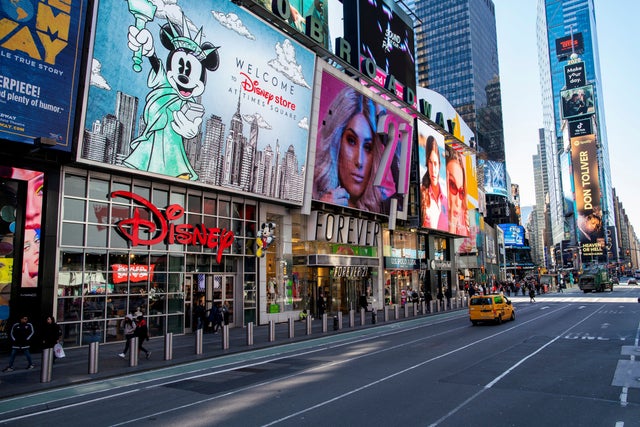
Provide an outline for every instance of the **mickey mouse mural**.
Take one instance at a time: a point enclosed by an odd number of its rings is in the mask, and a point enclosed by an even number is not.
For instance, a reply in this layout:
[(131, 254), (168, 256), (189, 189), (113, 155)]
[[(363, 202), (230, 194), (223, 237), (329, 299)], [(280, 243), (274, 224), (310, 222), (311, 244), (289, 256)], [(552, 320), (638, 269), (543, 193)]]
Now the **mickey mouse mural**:
[(276, 224), (272, 222), (262, 223), (260, 229), (257, 234), (256, 245), (257, 245), (256, 256), (260, 257), (264, 257), (267, 249), (270, 245), (275, 239), (274, 231), (275, 233)]
[[(143, 113), (143, 118), (145, 125), (144, 132), (130, 143), (131, 152), (123, 163), (130, 168), (158, 173), (190, 180), (197, 180), (198, 176), (190, 163), (185, 150), (184, 140), (195, 137), (200, 129), (205, 110), (195, 99), (205, 92), (206, 71), (215, 71), (219, 65), (218, 47), (208, 42), (202, 42), (202, 29), (192, 36), (183, 15), (182, 29), (171, 23), (164, 24), (160, 30), (161, 44), (169, 51), (166, 61), (166, 70), (156, 54), (153, 37), (148, 29), (129, 26), (128, 46), (137, 56), (141, 54), (149, 59), (151, 67), (147, 80), (147, 84), (151, 90), (147, 95)], [(134, 60), (134, 70), (138, 71), (142, 68)]]

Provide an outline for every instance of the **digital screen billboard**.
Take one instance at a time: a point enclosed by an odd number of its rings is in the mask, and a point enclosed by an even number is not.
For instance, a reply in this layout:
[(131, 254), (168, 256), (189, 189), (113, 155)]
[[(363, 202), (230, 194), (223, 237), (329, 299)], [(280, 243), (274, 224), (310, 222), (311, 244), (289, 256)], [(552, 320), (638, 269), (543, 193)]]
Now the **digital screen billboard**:
[(560, 93), (562, 116), (563, 119), (568, 119), (575, 118), (586, 115), (590, 115), (595, 113), (595, 107), (593, 93), (593, 85), (587, 85), (581, 87), (563, 90)]
[(601, 196), (600, 191), (596, 141), (595, 134), (571, 138), (571, 157), (575, 195), (576, 226), (577, 228), (578, 240), (581, 245), (583, 256), (599, 256), (603, 254), (604, 246), (604, 226), (600, 200)]
[(507, 190), (506, 167), (505, 163), (496, 161), (486, 160), (480, 160), (484, 165), (484, 185), (485, 193), (507, 197), (509, 194)]
[(584, 45), (582, 33), (576, 33), (571, 35), (566, 36), (556, 39), (555, 43), (556, 51), (556, 55), (559, 60), (568, 59), (573, 52), (579, 55), (584, 52)]
[[(129, 10), (126, 2), (99, 2), (90, 83), (87, 100), (85, 129), (80, 159), (130, 169), (146, 174), (153, 173), (294, 204), (301, 204), (304, 193), (304, 173), (307, 155), (315, 58), (315, 54), (230, 1), (186, 2), (162, 9), (151, 4), (144, 12)], [(130, 26), (137, 22), (135, 16), (145, 16), (146, 24), (128, 36)]]
[(0, 56), (2, 63), (0, 74), (0, 137), (17, 142), (33, 144), (38, 137), (50, 140), (46, 145), (54, 149), (70, 152), (72, 145), (79, 75), (83, 48), (84, 27), (87, 13), (87, 0), (47, 2), (21, 1), (8, 1), (2, 1), (0, 9)]
[(315, 146), (315, 163), (313, 169), (312, 200), (386, 215), (390, 214), (392, 198), (406, 193), (408, 178), (413, 127), (413, 119), (348, 77), (329, 66), (319, 67), (319, 91), (316, 111), (318, 124)]
[(410, 89), (411, 93), (416, 94), (416, 70), (413, 23), (410, 17), (392, 1), (353, 0), (348, 2), (344, 2), (345, 38), (351, 45), (353, 50), (358, 48), (359, 57), (352, 58), (352, 64), (362, 72), (362, 61), (368, 58), (377, 66), (376, 82), (384, 88), (387, 76), (392, 75), (400, 84), (395, 87), (396, 94), (402, 99), (406, 88)]
[(521, 247), (525, 246), (525, 230), (523, 226), (515, 224), (497, 224), (503, 230), (504, 234), (504, 243), (506, 247)]
[(574, 88), (587, 85), (586, 78), (585, 66), (584, 62), (579, 62), (567, 65), (564, 67), (565, 77), (565, 85), (567, 89)]
[(468, 202), (468, 190), (466, 164), (466, 156), (456, 150), (450, 146), (446, 146), (445, 153), (448, 199), (449, 232), (457, 235), (466, 237), (470, 236), (470, 226)]
[(418, 156), (420, 180), (420, 227), (444, 231), (448, 231), (448, 191), (446, 173), (445, 148), (444, 136), (423, 122), (418, 119)]

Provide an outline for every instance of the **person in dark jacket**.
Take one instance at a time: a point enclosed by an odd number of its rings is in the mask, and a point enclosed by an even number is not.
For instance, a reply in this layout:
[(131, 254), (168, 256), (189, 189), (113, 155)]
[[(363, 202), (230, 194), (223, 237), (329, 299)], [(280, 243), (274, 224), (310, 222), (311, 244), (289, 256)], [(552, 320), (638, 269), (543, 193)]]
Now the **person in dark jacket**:
[[(47, 316), (44, 324), (42, 330), (42, 339), (43, 349), (53, 348), (59, 341), (61, 337), (62, 333), (61, 329), (52, 316)], [(52, 358), (52, 363), (55, 363), (55, 357)]]
[(213, 333), (217, 333), (218, 329), (222, 328), (222, 324), (223, 318), (222, 313), (219, 307), (218, 308), (218, 303), (214, 303), (210, 311), (208, 320), (212, 323), (212, 329)]
[(29, 349), (30, 347), (30, 341), (34, 334), (34, 329), (27, 316), (21, 317), (19, 322), (15, 323), (12, 327), (10, 332), (10, 336), (12, 343), (12, 349), (8, 366), (2, 372), (10, 372), (14, 370), (13, 366), (17, 352), (22, 351), (27, 359), (28, 365), (26, 369), (32, 369), (35, 367), (32, 361)]
[(144, 351), (147, 359), (149, 359), (151, 352), (144, 348), (143, 344), (145, 340), (149, 340), (149, 335), (148, 326), (146, 321), (142, 315), (137, 317), (136, 328), (134, 332), (134, 336), (138, 337), (138, 351)]

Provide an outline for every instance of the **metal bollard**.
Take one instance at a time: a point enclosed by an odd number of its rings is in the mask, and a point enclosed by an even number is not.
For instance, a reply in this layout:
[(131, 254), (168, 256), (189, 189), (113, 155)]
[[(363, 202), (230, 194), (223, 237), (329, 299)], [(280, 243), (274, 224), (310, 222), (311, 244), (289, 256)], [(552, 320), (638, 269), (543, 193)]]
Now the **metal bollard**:
[(88, 374), (95, 374), (98, 372), (99, 350), (99, 342), (92, 342), (89, 346), (89, 353)]
[(434, 313), (435, 309), (435, 303), (434, 301), (430, 301), (429, 303), (430, 307), (430, 313)]
[(337, 314), (338, 320), (338, 330), (342, 330), (343, 324), (342, 317), (342, 313), (340, 310)]
[(254, 343), (254, 326), (253, 322), (249, 322), (247, 325), (247, 331), (246, 329), (247, 337), (247, 346), (252, 346)]
[(203, 352), (203, 329), (199, 328), (201, 329), (196, 329), (195, 338), (195, 354), (200, 356)]
[(164, 344), (164, 359), (165, 361), (172, 360), (173, 350), (173, 334), (174, 333), (170, 332), (166, 334), (165, 333)]
[(308, 315), (306, 318), (306, 331), (307, 335), (311, 335), (312, 333), (312, 319), (311, 315)]
[(354, 328), (355, 326), (355, 311), (356, 310), (352, 309), (349, 312), (349, 326), (350, 328)]
[(270, 320), (269, 323), (269, 342), (271, 342), (275, 341), (275, 324), (274, 320)]
[(323, 313), (322, 318), (322, 332), (325, 333), (326, 333), (328, 329), (327, 320), (328, 316), (327, 313)]
[(425, 301), (422, 301), (421, 304), (421, 312), (423, 315), (426, 314), (426, 305)]
[(288, 330), (289, 328), (288, 336), (290, 339), (295, 337), (295, 328), (294, 319), (293, 317), (289, 317), (288, 322)]
[(129, 367), (133, 367), (138, 366), (138, 343), (139, 339), (138, 337), (134, 337), (130, 340)]
[(384, 322), (388, 322), (389, 320), (389, 308), (388, 306), (384, 306)]
[(363, 326), (365, 325), (365, 309), (363, 308), (361, 308), (360, 313), (360, 325)]
[(222, 330), (222, 348), (225, 350), (229, 349), (229, 325), (223, 325)]
[(42, 350), (41, 373), (40, 382), (46, 383), (51, 381), (52, 367), (54, 354), (52, 348), (47, 348)]
[(396, 305), (394, 307), (394, 320), (398, 320), (399, 318), (399, 307), (400, 306)]
[(338, 317), (337, 315), (333, 317), (333, 330), (335, 331), (339, 330), (339, 322)]
[(374, 308), (371, 313), (371, 322), (372, 324), (376, 324), (377, 322), (377, 310)]
[(409, 304), (407, 303), (405, 303), (404, 308), (404, 317), (405, 319), (409, 317)]

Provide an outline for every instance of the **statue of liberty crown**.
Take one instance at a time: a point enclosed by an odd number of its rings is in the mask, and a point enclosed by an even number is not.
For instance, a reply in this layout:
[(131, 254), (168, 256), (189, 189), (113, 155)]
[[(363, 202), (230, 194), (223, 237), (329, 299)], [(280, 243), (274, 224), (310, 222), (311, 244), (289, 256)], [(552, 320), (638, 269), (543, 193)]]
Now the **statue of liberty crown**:
[(211, 53), (217, 50), (220, 47), (205, 48), (204, 50), (201, 46), (202, 42), (202, 26), (192, 38), (191, 34), (185, 17), (183, 13), (182, 18), (182, 35), (177, 35), (181, 32), (176, 29), (172, 22), (168, 22), (171, 28), (171, 31), (163, 30), (165, 35), (171, 42), (176, 49), (182, 48), (191, 52), (200, 61), (204, 60)]

